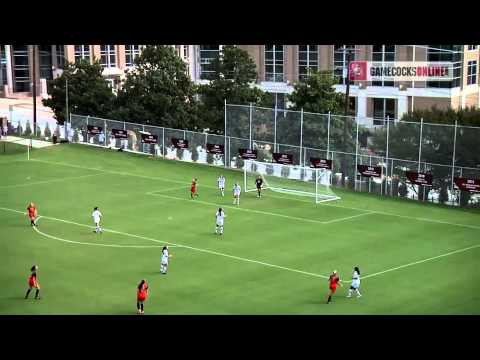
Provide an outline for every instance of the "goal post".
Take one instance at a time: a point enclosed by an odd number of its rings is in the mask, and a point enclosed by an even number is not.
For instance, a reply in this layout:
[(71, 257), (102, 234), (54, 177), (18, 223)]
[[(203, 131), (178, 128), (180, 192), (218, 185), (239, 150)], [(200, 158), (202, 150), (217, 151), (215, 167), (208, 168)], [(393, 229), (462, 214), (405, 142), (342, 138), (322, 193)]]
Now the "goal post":
[(332, 174), (331, 170), (319, 168), (312, 168), (308, 167), (261, 162), (253, 160), (246, 160), (244, 163), (244, 192), (256, 191), (255, 180), (259, 175), (263, 181), (263, 189), (267, 189), (276, 192), (308, 197), (314, 198), (316, 203), (337, 200), (341, 199), (331, 190), (332, 178)]

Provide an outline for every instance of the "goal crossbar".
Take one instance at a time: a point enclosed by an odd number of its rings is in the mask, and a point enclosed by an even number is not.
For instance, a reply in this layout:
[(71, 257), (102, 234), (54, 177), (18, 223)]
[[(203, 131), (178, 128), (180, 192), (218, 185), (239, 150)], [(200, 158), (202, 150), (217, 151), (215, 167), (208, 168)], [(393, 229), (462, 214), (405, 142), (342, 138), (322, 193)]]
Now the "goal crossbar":
[(325, 169), (304, 167), (300, 166), (277, 164), (279, 163), (269, 163), (252, 160), (246, 160), (244, 164), (244, 192), (256, 191), (255, 183), (255, 178), (260, 177), (263, 183), (262, 188), (282, 193), (315, 198), (315, 203), (338, 200), (340, 199), (331, 189), (331, 185), (332, 171)]

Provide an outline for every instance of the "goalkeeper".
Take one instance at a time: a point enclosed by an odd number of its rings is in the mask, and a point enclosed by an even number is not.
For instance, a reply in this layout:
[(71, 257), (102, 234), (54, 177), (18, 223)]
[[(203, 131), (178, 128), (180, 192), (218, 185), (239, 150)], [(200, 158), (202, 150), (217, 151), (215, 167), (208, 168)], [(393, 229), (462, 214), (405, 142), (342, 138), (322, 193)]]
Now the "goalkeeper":
[(256, 180), (255, 181), (258, 195), (257, 196), (259, 199), (261, 196), (262, 187), (263, 183), (263, 178), (262, 180), (261, 176), (257, 176)]

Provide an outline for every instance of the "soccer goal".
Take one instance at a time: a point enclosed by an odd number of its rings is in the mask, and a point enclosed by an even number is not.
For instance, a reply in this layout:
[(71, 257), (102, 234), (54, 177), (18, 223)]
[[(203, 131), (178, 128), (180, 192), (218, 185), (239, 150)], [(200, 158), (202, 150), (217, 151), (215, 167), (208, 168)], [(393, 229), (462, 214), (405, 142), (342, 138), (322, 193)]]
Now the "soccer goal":
[(268, 163), (251, 160), (244, 161), (244, 192), (256, 191), (255, 180), (259, 175), (263, 181), (263, 188), (277, 192), (315, 198), (315, 203), (337, 200), (341, 199), (331, 190), (332, 178), (332, 174), (331, 170), (273, 163)]

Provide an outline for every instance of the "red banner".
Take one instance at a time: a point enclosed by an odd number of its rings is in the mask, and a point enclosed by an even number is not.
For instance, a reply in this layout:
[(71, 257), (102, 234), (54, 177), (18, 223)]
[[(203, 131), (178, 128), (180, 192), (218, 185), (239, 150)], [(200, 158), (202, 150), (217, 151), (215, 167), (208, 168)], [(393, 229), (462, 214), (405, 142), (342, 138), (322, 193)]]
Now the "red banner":
[(158, 136), (156, 135), (146, 134), (142, 133), (141, 135), (142, 139), (142, 143), (152, 144), (156, 144), (158, 141)]
[(456, 186), (461, 190), (463, 191), (467, 191), (473, 193), (480, 192), (480, 179), (471, 179), (456, 177), (454, 177), (454, 181)]
[(276, 163), (285, 164), (289, 164), (287, 165), (293, 164), (293, 156), (292, 154), (280, 153), (273, 153), (273, 159)]
[(102, 127), (95, 126), (91, 125), (87, 125), (87, 129), (89, 134), (92, 135), (96, 135), (101, 133), (102, 131)]
[(239, 150), (239, 154), (242, 159), (257, 159), (257, 150), (241, 148)]
[(171, 141), (175, 148), (182, 149), (187, 149), (188, 147), (188, 140), (182, 139), (172, 138)]
[(327, 159), (315, 158), (311, 157), (310, 159), (311, 167), (316, 168), (322, 168), (330, 170), (332, 169), (332, 160)]
[(381, 167), (377, 166), (359, 165), (357, 165), (357, 169), (360, 174), (365, 177), (381, 177), (382, 171)]
[(111, 131), (113, 136), (117, 139), (127, 139), (128, 137), (127, 130), (117, 129), (112, 129)]
[(213, 144), (207, 143), (206, 145), (207, 149), (207, 153), (214, 154), (224, 154), (224, 145), (218, 144)]
[(414, 172), (412, 171), (406, 171), (406, 176), (410, 182), (416, 185), (432, 186), (433, 179), (433, 175), (431, 174)]

